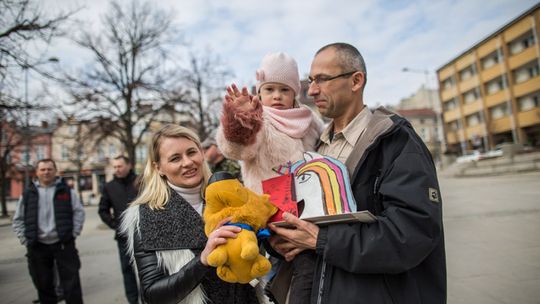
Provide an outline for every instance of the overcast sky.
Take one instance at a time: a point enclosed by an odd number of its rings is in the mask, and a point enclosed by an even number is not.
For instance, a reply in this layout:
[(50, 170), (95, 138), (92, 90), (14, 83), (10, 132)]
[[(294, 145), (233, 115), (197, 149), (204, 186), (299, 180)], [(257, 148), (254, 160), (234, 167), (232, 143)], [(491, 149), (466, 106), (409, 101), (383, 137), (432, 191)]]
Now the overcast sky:
[[(359, 49), (366, 61), (368, 73), (368, 82), (364, 100), (370, 106), (381, 104), (396, 104), (402, 98), (410, 96), (426, 81), (422, 73), (402, 73), (402, 67), (430, 71), (429, 86), (436, 87), (435, 70), (536, 4), (536, 0), (458, 0), (444, 1), (430, 0), (400, 1), (354, 0), (266, 1), (230, 0), (226, 1), (192, 0), (160, 0), (151, 3), (175, 13), (175, 20), (195, 48), (202, 49), (208, 47), (222, 59), (236, 74), (230, 81), (245, 85), (254, 84), (254, 73), (262, 57), (268, 52), (285, 51), (298, 60), (300, 75), (308, 75), (313, 55), (322, 45), (338, 41), (351, 43)], [(108, 8), (108, 0), (45, 0), (41, 2), (46, 10), (52, 12), (84, 7), (75, 17), (91, 24), (99, 24), (99, 16)], [(51, 55), (61, 59), (63, 65), (80, 66), (86, 59), (79, 49), (63, 42), (50, 49)]]

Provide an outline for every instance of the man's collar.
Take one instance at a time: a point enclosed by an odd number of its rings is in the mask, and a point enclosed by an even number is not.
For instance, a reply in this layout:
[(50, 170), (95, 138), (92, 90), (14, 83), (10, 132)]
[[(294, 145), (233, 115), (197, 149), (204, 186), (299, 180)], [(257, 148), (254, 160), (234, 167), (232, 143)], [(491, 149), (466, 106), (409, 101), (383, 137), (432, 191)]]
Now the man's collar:
[(49, 185), (47, 186), (42, 185), (39, 181), (39, 179), (37, 179), (34, 181), (34, 185), (37, 187), (45, 188), (54, 187), (59, 184), (62, 180), (60, 177), (56, 177), (55, 181)]
[(320, 137), (321, 141), (329, 145), (336, 135), (341, 134), (345, 139), (348, 143), (354, 146), (357, 140), (365, 129), (367, 125), (367, 121), (371, 118), (372, 114), (368, 107), (364, 105), (364, 107), (355, 117), (352, 121), (348, 123), (346, 127), (340, 132), (334, 133), (334, 122), (332, 121), (329, 125), (323, 132)]

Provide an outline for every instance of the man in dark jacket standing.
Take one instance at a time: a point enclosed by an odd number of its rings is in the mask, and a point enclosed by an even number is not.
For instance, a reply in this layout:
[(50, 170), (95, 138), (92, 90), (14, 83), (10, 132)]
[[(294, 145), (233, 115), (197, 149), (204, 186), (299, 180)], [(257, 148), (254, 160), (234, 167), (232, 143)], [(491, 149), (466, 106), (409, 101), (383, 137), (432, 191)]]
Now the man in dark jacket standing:
[(42, 159), (37, 162), (36, 167), (37, 180), (29, 185), (18, 202), (13, 220), (13, 228), (23, 245), (27, 247), (27, 257), (30, 274), (33, 282), (37, 289), (40, 303), (57, 303), (57, 297), (54, 284), (54, 267), (56, 264), (66, 303), (83, 303), (79, 271), (81, 264), (75, 244), (75, 239), (81, 232), (85, 218), (85, 212), (76, 193), (60, 178), (56, 177), (57, 168), (55, 162), (51, 159)]
[(352, 188), (359, 210), (368, 210), (377, 216), (377, 222), (369, 224), (362, 223), (334, 224), (320, 227), (297, 218), (290, 214), (284, 214), (284, 219), (297, 229), (288, 229), (271, 226), (278, 236), (272, 238), (270, 242), (275, 250), (289, 260), (303, 250), (314, 250), (317, 256), (310, 303), (446, 303), (446, 271), (441, 199), (435, 168), (430, 154), (422, 141), (406, 120), (382, 108), (377, 109), (372, 113), (363, 103), (363, 92), (367, 78), (366, 66), (362, 57), (354, 46), (343, 43), (334, 43), (321, 48), (316, 54), (311, 66), (308, 95), (312, 96), (321, 114), (334, 120), (321, 135), (321, 144), (317, 152), (339, 159), (349, 167)]
[(137, 194), (136, 179), (137, 177), (132, 170), (130, 159), (124, 156), (118, 156), (112, 160), (114, 172), (114, 176), (113, 180), (105, 184), (103, 189), (98, 211), (99, 215), (103, 222), (111, 228), (115, 230), (115, 240), (117, 241), (122, 271), (126, 296), (130, 304), (138, 303), (138, 291), (136, 278), (127, 253), (127, 239), (118, 233), (120, 221), (120, 217), (130, 202), (136, 198)]

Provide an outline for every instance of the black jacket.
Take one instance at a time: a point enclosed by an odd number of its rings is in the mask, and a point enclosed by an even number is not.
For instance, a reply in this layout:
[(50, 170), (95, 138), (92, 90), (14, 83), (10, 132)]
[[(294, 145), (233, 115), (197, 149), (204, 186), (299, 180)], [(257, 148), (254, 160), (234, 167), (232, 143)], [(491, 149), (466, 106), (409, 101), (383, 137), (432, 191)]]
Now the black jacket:
[(125, 178), (118, 178), (115, 176), (112, 181), (108, 182), (104, 186), (98, 209), (98, 213), (102, 221), (111, 228), (117, 230), (119, 225), (120, 217), (123, 211), (127, 208), (128, 204), (134, 200), (138, 194), (136, 185), (135, 184), (137, 177), (131, 170), (130, 172)]
[[(206, 243), (207, 239), (204, 233), (204, 224), (200, 215), (176, 192), (171, 190), (171, 197), (163, 210), (152, 210), (146, 205), (139, 205), (139, 231), (134, 234), (134, 257), (138, 271), (143, 299), (148, 303), (177, 303), (185, 298), (193, 290), (200, 285), (208, 298), (208, 304), (254, 304), (258, 303), (255, 291), (249, 284), (233, 284), (222, 281), (217, 277), (215, 268), (203, 265), (200, 259), (200, 254)], [(170, 255), (179, 250), (190, 250), (196, 256), (177, 272), (168, 274), (158, 263), (157, 251), (166, 251)]]
[[(365, 151), (354, 151), (360, 156), (351, 175), (352, 188), (359, 210), (368, 210), (377, 216), (377, 222), (370, 224), (334, 224), (320, 229), (316, 246), (317, 259), (311, 299), (311, 303), (415, 303), (446, 303), (446, 271), (441, 199), (435, 168), (429, 152), (422, 141), (407, 121), (399, 116), (375, 112), (362, 138), (371, 138), (369, 143), (364, 145)], [(389, 126), (373, 134), (366, 134), (378, 128), (375, 124), (386, 121)]]

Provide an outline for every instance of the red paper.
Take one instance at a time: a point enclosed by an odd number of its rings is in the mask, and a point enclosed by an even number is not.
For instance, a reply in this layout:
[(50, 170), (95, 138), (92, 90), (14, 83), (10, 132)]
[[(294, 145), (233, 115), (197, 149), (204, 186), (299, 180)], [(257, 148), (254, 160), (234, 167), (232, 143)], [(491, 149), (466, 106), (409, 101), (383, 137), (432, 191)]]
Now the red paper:
[(294, 183), (292, 174), (283, 175), (262, 181), (262, 187), (264, 193), (270, 195), (270, 202), (280, 209), (269, 220), (269, 222), (276, 222), (283, 221), (282, 216), (283, 212), (288, 212), (297, 216), (298, 216), (297, 202), (295, 201), (294, 192)]

